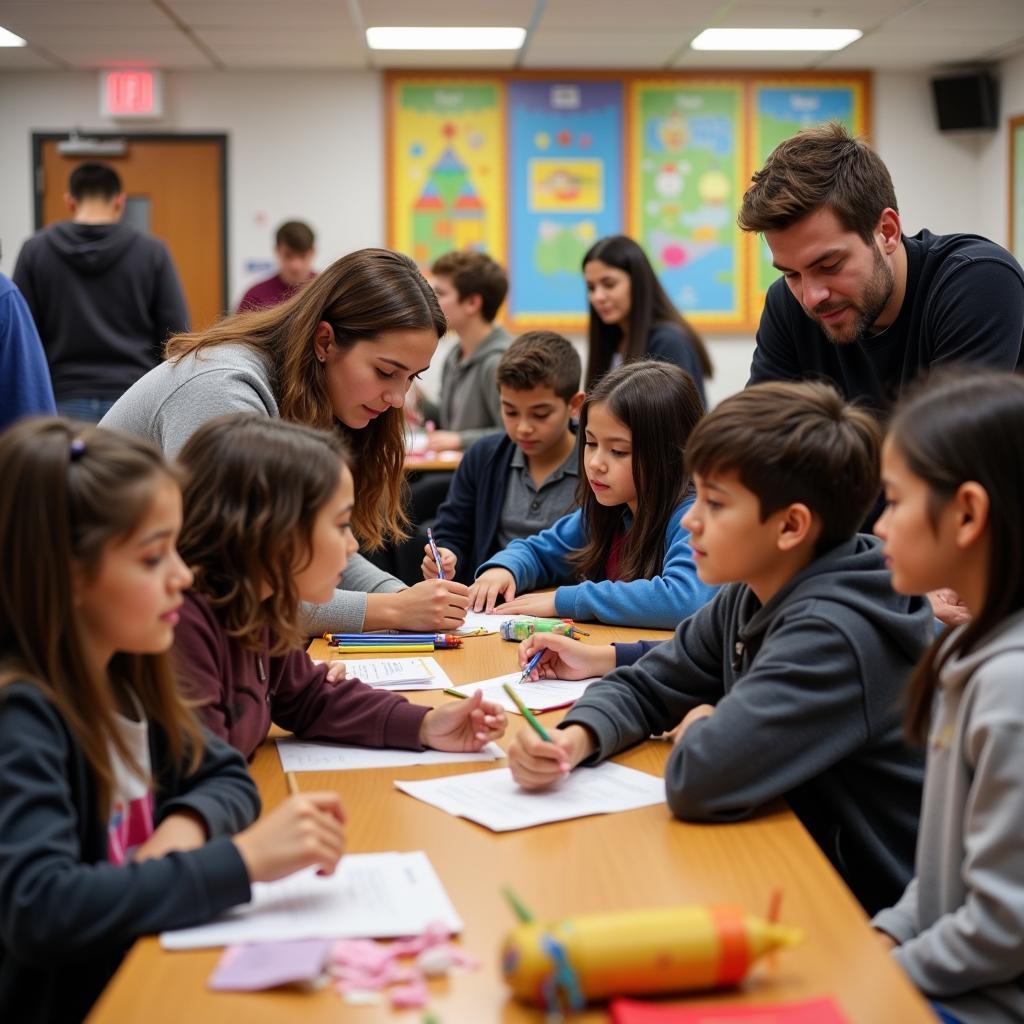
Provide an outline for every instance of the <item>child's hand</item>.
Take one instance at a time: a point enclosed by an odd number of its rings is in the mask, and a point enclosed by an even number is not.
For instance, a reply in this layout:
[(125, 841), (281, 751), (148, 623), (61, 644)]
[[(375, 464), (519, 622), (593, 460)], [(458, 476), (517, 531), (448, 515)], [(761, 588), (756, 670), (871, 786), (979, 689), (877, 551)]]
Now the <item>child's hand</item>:
[(329, 665), (325, 678), (327, 682), (334, 683), (344, 681), (346, 677), (346, 663), (339, 660), (333, 660), (325, 663)]
[(531, 657), (539, 651), (544, 651), (540, 662), (529, 678), (535, 680), (544, 678), (549, 679), (576, 680), (605, 675), (615, 669), (615, 648), (611, 645), (588, 645), (564, 635), (546, 632), (533, 634), (519, 645), (518, 654), (520, 665), (524, 670)]
[(435, 579), (424, 581), (389, 597), (393, 597), (399, 603), (401, 628), (437, 632), (458, 629), (464, 623), (469, 601), (469, 589), (462, 584), (449, 580), (443, 581)]
[(426, 450), (434, 451), (460, 450), (462, 446), (460, 435), (457, 432), (442, 430), (429, 431), (427, 435)]
[(131, 860), (137, 863), (151, 859), (158, 859), (172, 852), (196, 849), (207, 843), (208, 835), (205, 823), (199, 815), (194, 812), (183, 810), (168, 815), (143, 844), (136, 848)]
[(554, 593), (537, 593), (519, 596), (512, 600), (508, 600), (501, 611), (514, 615), (555, 616), (556, 612)]
[(234, 838), (234, 842), (246, 866), (251, 882), (272, 881), (312, 865), (318, 865), (323, 876), (332, 874), (345, 849), (345, 814), (338, 795), (332, 792), (309, 792), (292, 796)]
[(515, 578), (509, 570), (495, 566), (479, 575), (468, 591), (471, 611), (492, 614), (499, 595), (503, 597), (508, 602), (515, 596), (516, 586)]
[(471, 698), (464, 700), (454, 700), (428, 712), (422, 721), (419, 737), (422, 745), (440, 750), (459, 752), (478, 752), (487, 743), (499, 737), (504, 733), (507, 723), (504, 710), (500, 704), (483, 700), (481, 691), (476, 691)]
[[(446, 579), (450, 580), (454, 579), (458, 557), (449, 549), (440, 546), (438, 549)], [(421, 570), (425, 581), (438, 578), (437, 568), (429, 543), (424, 548), (425, 556), (421, 564)]]
[(931, 603), (934, 617), (947, 626), (955, 627), (971, 620), (971, 613), (955, 590), (946, 588), (931, 592), (926, 595)]
[(593, 751), (594, 743), (588, 731), (580, 726), (572, 725), (563, 730), (550, 730), (551, 742), (544, 741), (532, 728), (522, 728), (517, 731), (509, 747), (508, 754), (509, 767), (516, 782), (522, 787), (529, 790), (542, 789), (555, 783), (564, 777)]

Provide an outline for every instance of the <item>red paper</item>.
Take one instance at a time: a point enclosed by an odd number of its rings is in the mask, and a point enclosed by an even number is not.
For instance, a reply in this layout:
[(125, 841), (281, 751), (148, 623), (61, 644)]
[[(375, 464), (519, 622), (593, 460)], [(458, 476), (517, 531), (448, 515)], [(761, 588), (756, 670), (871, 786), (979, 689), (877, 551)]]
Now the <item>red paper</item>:
[(831, 998), (821, 998), (794, 1003), (762, 1004), (712, 1004), (676, 1006), (619, 999), (613, 1000), (610, 1007), (613, 1024), (847, 1024), (847, 1019)]

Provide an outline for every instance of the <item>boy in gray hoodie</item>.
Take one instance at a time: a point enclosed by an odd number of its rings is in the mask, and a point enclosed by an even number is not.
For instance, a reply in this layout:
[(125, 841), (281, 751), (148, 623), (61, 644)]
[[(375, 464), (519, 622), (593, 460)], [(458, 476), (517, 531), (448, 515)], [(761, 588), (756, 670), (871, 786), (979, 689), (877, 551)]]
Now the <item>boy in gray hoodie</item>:
[[(697, 488), (696, 502), (684, 518), (701, 580), (724, 585), (710, 603), (683, 622), (669, 642), (643, 647), (619, 646), (620, 666), (595, 685), (569, 711), (548, 744), (529, 730), (519, 731), (508, 754), (513, 774), (526, 789), (548, 786), (579, 763), (593, 764), (676, 724), (675, 746), (666, 766), (666, 795), (674, 815), (687, 820), (725, 822), (747, 818), (765, 803), (783, 796), (869, 913), (893, 901), (911, 877), (923, 778), (923, 757), (904, 743), (900, 728), (901, 697), (906, 677), (932, 636), (933, 620), (927, 600), (895, 594), (877, 540), (855, 533), (879, 491), (879, 433), (871, 415), (846, 404), (825, 384), (768, 382), (724, 400), (691, 434), (685, 458)], [(530, 648), (548, 647), (539, 673), (567, 678), (594, 673), (575, 667), (581, 645), (537, 633)]]

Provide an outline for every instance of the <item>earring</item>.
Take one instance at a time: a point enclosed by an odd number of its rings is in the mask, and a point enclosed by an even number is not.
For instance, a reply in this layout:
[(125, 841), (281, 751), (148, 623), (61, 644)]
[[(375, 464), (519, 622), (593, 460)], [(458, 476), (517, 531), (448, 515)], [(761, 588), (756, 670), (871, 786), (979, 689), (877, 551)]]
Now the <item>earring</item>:
[(322, 355), (318, 355), (318, 360), (322, 365), (325, 361), (325, 357)]

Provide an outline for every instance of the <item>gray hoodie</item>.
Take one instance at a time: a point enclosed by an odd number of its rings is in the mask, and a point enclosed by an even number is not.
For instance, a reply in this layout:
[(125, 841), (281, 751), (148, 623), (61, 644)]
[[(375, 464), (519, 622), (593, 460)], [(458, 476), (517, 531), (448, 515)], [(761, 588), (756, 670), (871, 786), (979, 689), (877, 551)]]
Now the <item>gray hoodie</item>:
[(501, 406), (496, 374), (498, 364), (512, 340), (508, 332), (497, 324), (471, 355), (463, 359), (461, 345), (457, 344), (449, 351), (442, 366), (442, 377), (440, 393), (440, 426), (444, 429), (458, 432), (463, 450), (487, 434), (502, 430)]
[[(279, 414), (274, 382), (265, 358), (253, 347), (243, 344), (220, 344), (203, 353), (190, 355), (176, 362), (165, 362), (154, 368), (130, 388), (103, 417), (100, 426), (122, 430), (147, 438), (159, 446), (168, 457), (175, 457), (191, 435), (204, 423), (220, 415), (236, 412), (258, 413), (275, 419)], [(362, 631), (364, 623), (367, 593), (390, 593), (406, 589), (404, 584), (357, 554), (350, 559), (334, 599), (325, 605), (307, 605), (305, 627), (312, 635), (328, 631)]]
[(893, 954), (923, 993), (937, 1000), (965, 1024), (1004, 1024), (1024, 1020), (1024, 610), (1011, 617), (968, 655), (951, 659), (942, 670), (934, 707), (915, 873), (900, 902), (877, 915), (871, 923), (901, 943)]
[(22, 246), (13, 276), (32, 312), (47, 356), (57, 400), (81, 397), (115, 399), (160, 360), (167, 335), (189, 329), (188, 311), (170, 253), (160, 240), (140, 233), (122, 223), (88, 224), (61, 221), (39, 232)]
[(714, 715), (694, 723), (668, 759), (665, 776), (667, 800), (675, 816), (688, 820), (729, 822), (744, 819), (765, 803), (783, 795), (869, 913), (891, 902), (910, 879), (921, 795), (924, 759), (902, 741), (899, 710), (905, 681), (931, 635), (933, 619), (927, 601), (895, 594), (876, 539), (859, 535), (825, 553), (796, 575), (764, 607), (746, 584), (724, 586), (710, 602), (679, 625), (673, 638), (655, 647), (633, 665), (620, 667), (588, 690), (561, 723), (586, 725), (598, 740), (595, 762), (675, 725), (697, 704), (715, 704)]

